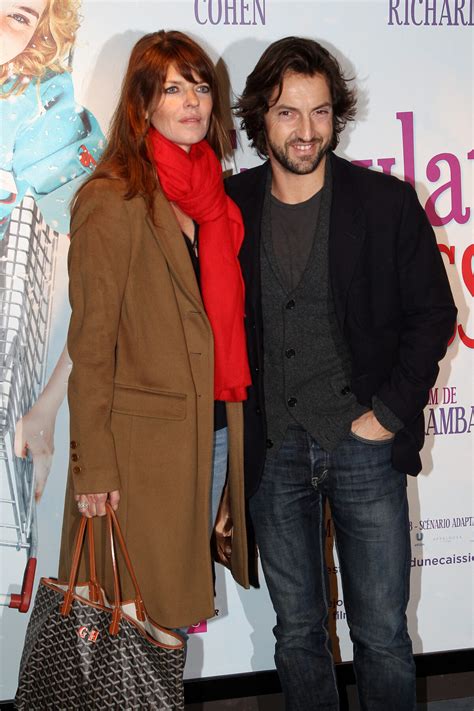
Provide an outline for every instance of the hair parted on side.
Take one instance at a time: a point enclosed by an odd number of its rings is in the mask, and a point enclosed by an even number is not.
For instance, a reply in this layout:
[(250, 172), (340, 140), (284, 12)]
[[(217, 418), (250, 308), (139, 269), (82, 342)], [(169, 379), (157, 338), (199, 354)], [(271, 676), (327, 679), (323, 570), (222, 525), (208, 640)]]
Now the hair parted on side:
[(213, 102), (207, 140), (220, 159), (229, 152), (229, 137), (224, 125), (219, 87), (215, 68), (207, 53), (193, 40), (185, 34), (178, 31), (160, 31), (143, 36), (133, 47), (122, 86), (121, 93), (109, 130), (107, 146), (96, 168), (85, 184), (95, 179), (105, 177), (122, 179), (127, 187), (125, 195), (127, 200), (138, 194), (143, 195), (151, 214), (154, 193), (158, 184), (155, 166), (149, 150), (147, 137), (153, 108), (162, 96), (168, 69), (172, 64), (187, 81), (196, 83), (196, 79), (209, 84)]
[(310, 76), (320, 74), (326, 78), (332, 96), (334, 128), (333, 137), (329, 147), (332, 151), (339, 143), (339, 136), (348, 121), (353, 120), (356, 112), (356, 100), (355, 91), (349, 88), (338, 61), (322, 45), (311, 39), (290, 36), (272, 43), (265, 51), (248, 77), (243, 93), (234, 106), (234, 114), (241, 119), (240, 125), (246, 132), (252, 147), (263, 157), (268, 157), (264, 118), (270, 107), (270, 99), (276, 88), (278, 89), (276, 101), (281, 94), (285, 75), (290, 72)]
[(3, 100), (13, 95), (20, 95), (26, 90), (28, 83), (25, 79), (36, 79), (40, 80), (50, 71), (61, 73), (69, 71), (69, 65), (70, 53), (75, 43), (76, 33), (80, 23), (79, 16), (79, 0), (47, 0), (45, 8), (41, 16), (33, 36), (26, 48), (17, 56), (7, 63), (0, 66), (0, 86), (4, 86), (14, 78), (14, 83), (8, 90), (1, 93)]

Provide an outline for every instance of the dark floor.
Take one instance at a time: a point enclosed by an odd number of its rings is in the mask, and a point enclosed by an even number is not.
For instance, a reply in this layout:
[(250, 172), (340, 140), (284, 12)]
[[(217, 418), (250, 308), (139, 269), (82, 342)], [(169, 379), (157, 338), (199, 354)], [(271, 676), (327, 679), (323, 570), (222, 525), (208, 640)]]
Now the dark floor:
[[(459, 674), (440, 675), (418, 680), (418, 689), (417, 693), (419, 701), (416, 711), (474, 711), (474, 673), (468, 672)], [(285, 711), (282, 694), (269, 694), (258, 697), (250, 697), (189, 704), (185, 708), (190, 711)], [(349, 685), (346, 689), (347, 695), (347, 711), (360, 711), (355, 687)]]
[[(284, 711), (284, 706), (281, 694), (262, 696), (258, 698), (254, 697), (229, 700), (224, 700), (209, 702), (187, 705), (185, 708), (193, 711), (229, 711), (233, 710), (238, 711)], [(420, 703), (417, 707), (417, 711), (474, 711), (474, 697), (464, 699), (455, 699)], [(350, 711), (356, 711), (360, 708), (356, 701), (348, 707)]]

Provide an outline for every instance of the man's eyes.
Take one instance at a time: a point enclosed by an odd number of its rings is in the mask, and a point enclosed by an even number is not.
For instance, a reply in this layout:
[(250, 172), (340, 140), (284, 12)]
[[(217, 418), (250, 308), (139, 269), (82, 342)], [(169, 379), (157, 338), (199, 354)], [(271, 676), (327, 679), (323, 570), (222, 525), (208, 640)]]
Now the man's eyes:
[[(320, 117), (327, 116), (331, 113), (331, 109), (328, 107), (324, 107), (326, 108), (317, 109), (313, 111), (313, 115)], [(291, 117), (295, 114), (292, 110), (283, 109), (278, 112), (278, 116), (287, 117)]]

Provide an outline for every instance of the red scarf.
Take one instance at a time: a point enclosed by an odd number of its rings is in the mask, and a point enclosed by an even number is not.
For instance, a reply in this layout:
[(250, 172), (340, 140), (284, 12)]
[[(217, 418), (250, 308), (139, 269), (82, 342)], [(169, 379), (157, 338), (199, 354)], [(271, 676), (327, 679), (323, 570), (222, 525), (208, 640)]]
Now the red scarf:
[(163, 192), (169, 201), (176, 203), (181, 210), (199, 224), (199, 257), (202, 299), (214, 334), (214, 395), (216, 400), (235, 401), (245, 400), (247, 396), (246, 388), (251, 382), (247, 356), (244, 322), (244, 285), (237, 256), (243, 240), (244, 232), (242, 217), (235, 203), (226, 195), (223, 187), (221, 166), (214, 152), (205, 139), (193, 145), (189, 153), (167, 139), (153, 128), (149, 129), (150, 146)]

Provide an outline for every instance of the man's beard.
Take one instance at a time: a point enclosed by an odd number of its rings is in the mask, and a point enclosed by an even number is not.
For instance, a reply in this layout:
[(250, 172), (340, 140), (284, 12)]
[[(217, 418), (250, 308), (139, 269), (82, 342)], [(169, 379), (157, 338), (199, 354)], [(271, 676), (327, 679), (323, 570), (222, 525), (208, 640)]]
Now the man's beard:
[[(321, 145), (318, 153), (314, 156), (302, 157), (296, 162), (289, 157), (287, 145), (283, 148), (272, 143), (267, 136), (267, 143), (276, 161), (285, 169), (293, 174), (302, 175), (310, 174), (316, 170), (329, 149), (329, 145)], [(300, 140), (292, 141), (292, 143), (312, 143), (318, 139), (313, 139), (310, 141), (304, 141)]]

